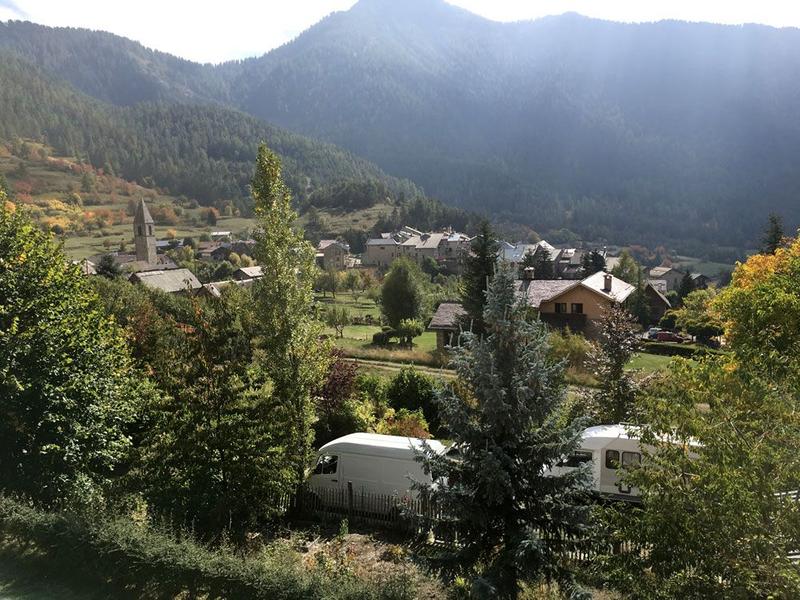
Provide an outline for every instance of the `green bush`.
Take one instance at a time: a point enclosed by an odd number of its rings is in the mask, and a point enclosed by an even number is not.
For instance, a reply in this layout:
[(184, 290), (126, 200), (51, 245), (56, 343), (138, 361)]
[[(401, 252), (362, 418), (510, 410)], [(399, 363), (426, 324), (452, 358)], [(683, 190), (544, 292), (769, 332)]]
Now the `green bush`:
[(123, 518), (84, 517), (63, 513), (42, 512), (20, 502), (0, 495), (0, 536), (3, 541), (3, 553), (19, 560), (23, 554), (56, 577), (88, 587), (109, 597), (156, 598), (194, 597), (290, 600), (297, 599), (369, 599), (404, 600), (416, 597), (414, 587), (407, 577), (388, 578), (382, 581), (365, 581), (346, 571), (306, 570), (286, 552), (263, 552), (242, 557), (225, 547), (214, 550), (201, 546), (188, 535), (179, 536)]
[(719, 354), (719, 351), (706, 347), (690, 344), (682, 344), (662, 342), (646, 342), (643, 348), (643, 352), (651, 354), (669, 356), (677, 356), (691, 358), (696, 358), (704, 356), (708, 354)]
[(589, 367), (588, 363), (589, 355), (592, 349), (592, 343), (587, 340), (582, 334), (577, 334), (567, 331), (555, 331), (550, 334), (549, 339), (551, 355), (557, 360), (561, 360), (565, 361), (568, 368), (578, 371), (587, 371)]

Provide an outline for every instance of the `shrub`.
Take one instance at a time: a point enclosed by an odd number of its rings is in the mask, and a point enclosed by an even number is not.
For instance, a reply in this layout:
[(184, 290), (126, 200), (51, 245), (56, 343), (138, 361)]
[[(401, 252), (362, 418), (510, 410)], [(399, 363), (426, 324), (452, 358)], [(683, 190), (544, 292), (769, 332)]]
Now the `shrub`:
[(204, 547), (187, 534), (178, 534), (119, 517), (87, 516), (39, 511), (21, 502), (0, 496), (0, 529), (6, 550), (41, 562), (34, 571), (42, 568), (88, 587), (106, 597), (205, 597), (239, 599), (366, 599), (409, 600), (415, 597), (415, 589), (408, 577), (390, 577), (382, 581), (363, 580), (348, 572), (303, 568), (301, 563), (284, 548), (267, 548), (259, 554), (241, 556), (225, 546), (215, 549)]
[(403, 368), (391, 381), (387, 390), (387, 396), (390, 406), (396, 410), (407, 409), (412, 411), (421, 410), (424, 417), (434, 431), (438, 426), (439, 418), (436, 400), (437, 387), (433, 378), (412, 368)]

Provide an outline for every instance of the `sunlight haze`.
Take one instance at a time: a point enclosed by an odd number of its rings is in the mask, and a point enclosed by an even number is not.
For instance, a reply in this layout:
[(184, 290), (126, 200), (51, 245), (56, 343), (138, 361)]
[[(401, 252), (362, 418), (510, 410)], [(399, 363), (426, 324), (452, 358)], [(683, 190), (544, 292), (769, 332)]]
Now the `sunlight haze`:
[[(260, 55), (292, 39), (330, 13), (351, 8), (355, 0), (299, 0), (287, 3), (268, 0), (257, 4), (243, 0), (230, 0), (226, 3), (145, 0), (135, 3), (119, 3), (100, 0), (76, 0), (68, 3), (57, 0), (0, 0), (0, 20), (28, 20), (46, 25), (79, 27), (107, 31), (139, 41), (149, 47), (199, 62), (219, 62)], [(673, 19), (731, 24), (758, 23), (779, 27), (800, 27), (800, 5), (782, 0), (767, 0), (759, 2), (691, 1), (687, 0), (657, 1), (624, 0), (601, 2), (594, 0), (453, 0), (449, 2), (492, 20), (507, 21), (531, 19), (568, 12), (575, 12), (591, 17), (617, 21), (640, 22)]]

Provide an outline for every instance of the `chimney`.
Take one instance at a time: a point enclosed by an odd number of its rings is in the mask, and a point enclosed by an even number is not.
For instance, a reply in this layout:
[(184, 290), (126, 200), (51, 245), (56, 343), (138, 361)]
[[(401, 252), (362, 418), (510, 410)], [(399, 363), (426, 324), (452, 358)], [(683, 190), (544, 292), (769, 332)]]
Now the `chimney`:
[(525, 281), (533, 281), (535, 278), (535, 268), (531, 266), (527, 267), (523, 270), (523, 275), (522, 279)]
[(604, 276), (604, 284), (603, 291), (607, 293), (611, 293), (613, 277), (610, 273), (605, 273)]

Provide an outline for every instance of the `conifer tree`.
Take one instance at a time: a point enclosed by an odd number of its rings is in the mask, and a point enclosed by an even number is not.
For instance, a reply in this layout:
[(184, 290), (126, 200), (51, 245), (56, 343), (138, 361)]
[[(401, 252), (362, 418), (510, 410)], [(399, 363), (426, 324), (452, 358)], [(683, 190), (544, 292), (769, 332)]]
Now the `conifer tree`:
[(280, 159), (263, 144), (259, 148), (252, 190), (258, 224), (254, 236), (257, 242), (254, 255), (264, 274), (254, 287), (256, 320), (259, 333), (257, 357), (273, 385), (273, 396), (279, 400), (280, 410), (275, 411), (274, 418), (283, 420), (285, 437), (280, 449), (284, 454), (287, 467), (292, 470), (295, 484), (301, 483), (311, 454), (313, 435), (314, 404), (311, 391), (319, 388), (326, 375), (329, 355), (327, 347), (319, 342), (322, 326), (313, 316), (313, 284), (316, 276), (315, 249), (294, 226), (297, 216), (291, 205), (291, 195), (282, 178)]
[(761, 254), (773, 254), (783, 245), (785, 234), (784, 234), (782, 218), (778, 215), (773, 213), (769, 215), (769, 221), (762, 240), (762, 245)]
[(595, 374), (601, 385), (593, 394), (594, 414), (595, 420), (600, 424), (614, 424), (631, 420), (633, 416), (634, 403), (638, 386), (632, 376), (624, 369), (640, 345), (637, 325), (623, 305), (614, 304), (599, 322), (598, 343), (590, 358), (595, 370)]
[(494, 233), (487, 221), (482, 221), (479, 233), (472, 242), (472, 253), (466, 260), (465, 270), (462, 277), (463, 285), (461, 292), (461, 301), (466, 312), (465, 323), (465, 329), (471, 329), (475, 333), (479, 335), (484, 332), (483, 314), (486, 303), (486, 292), (488, 283), (493, 276), (496, 268), (499, 245), (494, 238)]
[(563, 366), (549, 358), (548, 334), (543, 323), (524, 321), (525, 307), (515, 299), (514, 277), (509, 266), (501, 267), (490, 285), (484, 315), (485, 335), (465, 334), (465, 346), (454, 350), (453, 361), (460, 380), (444, 389), (438, 397), (441, 425), (453, 439), (458, 455), (442, 456), (424, 448), (420, 459), (438, 485), (417, 484), (425, 500), (436, 502), (448, 517), (460, 544), (442, 559), (441, 566), (450, 576), (465, 576), (473, 582), (473, 593), (478, 597), (517, 598), (523, 584), (554, 580), (579, 598), (573, 575), (560, 552), (565, 536), (581, 531), (586, 511), (581, 502), (586, 474), (582, 469), (559, 475), (547, 475), (547, 469), (578, 448), (582, 427), (580, 419), (563, 424), (564, 395)]
[(582, 271), (582, 276), (585, 278), (605, 269), (606, 267), (606, 261), (602, 254), (598, 250), (593, 250), (590, 252), (584, 254), (581, 261)]
[(534, 257), (533, 266), (533, 276), (537, 279), (555, 279), (556, 275), (552, 257), (550, 255), (550, 251), (546, 248), (539, 248)]

